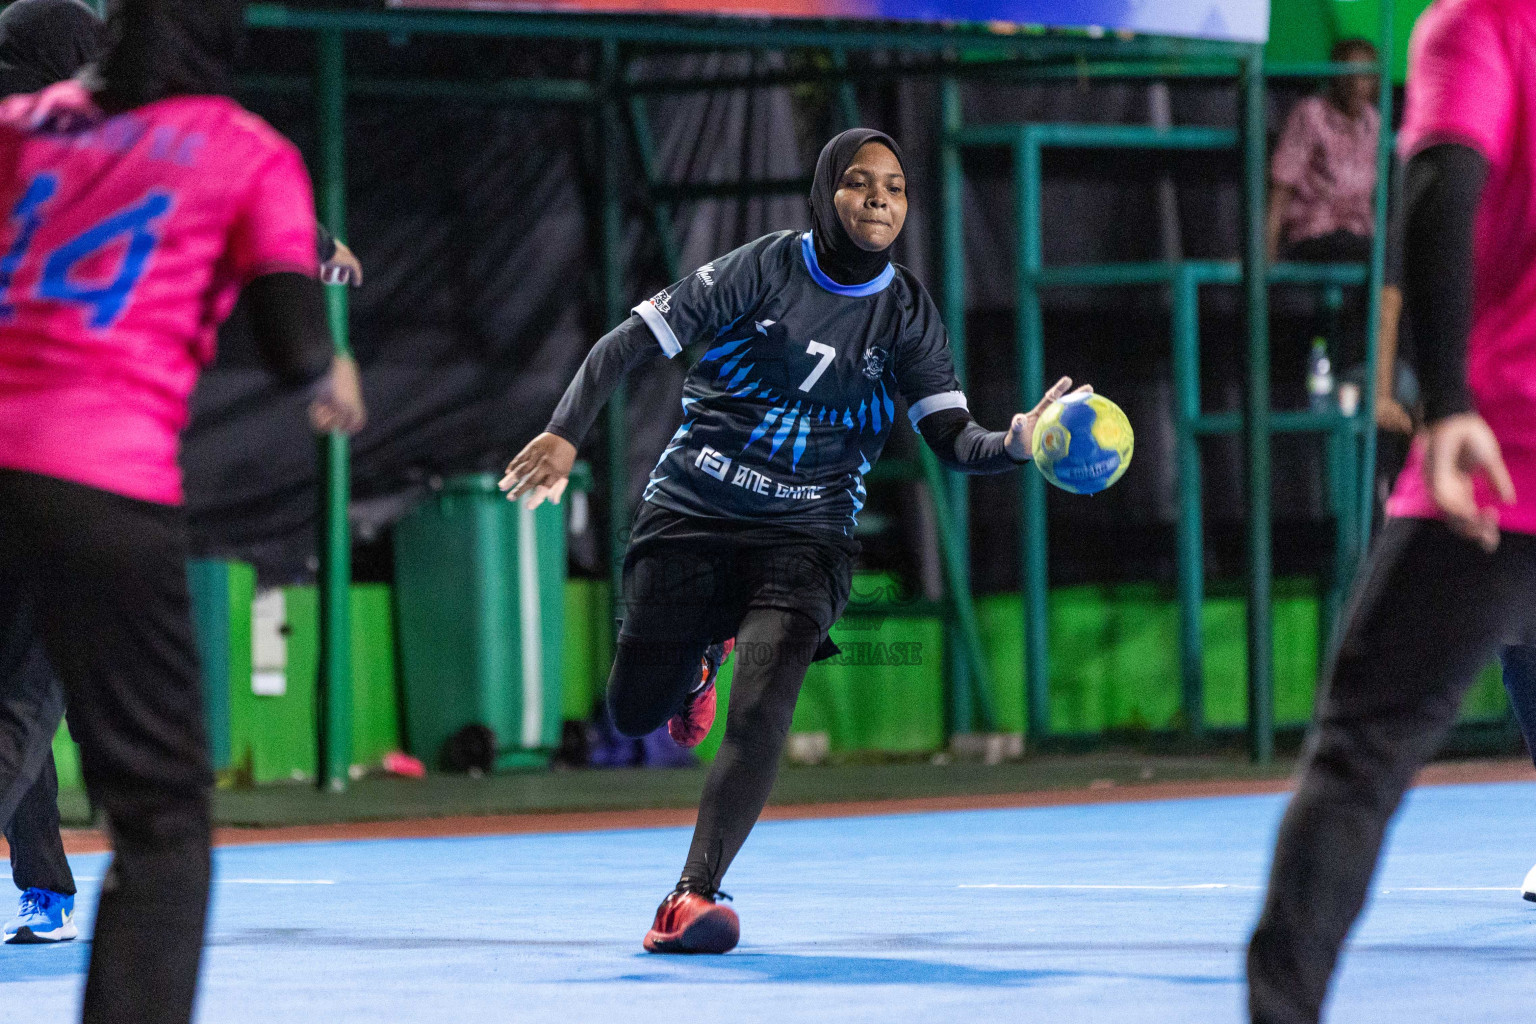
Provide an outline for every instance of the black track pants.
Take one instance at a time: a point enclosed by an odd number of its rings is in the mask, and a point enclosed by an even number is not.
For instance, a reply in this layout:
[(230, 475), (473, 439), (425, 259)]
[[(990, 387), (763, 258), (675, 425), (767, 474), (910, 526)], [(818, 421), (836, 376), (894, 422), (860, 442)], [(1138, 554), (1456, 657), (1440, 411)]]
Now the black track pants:
[(1264, 910), (1248, 950), (1250, 1013), (1255, 1024), (1316, 1024), (1341, 947), (1364, 903), (1388, 824), (1418, 770), (1435, 754), (1455, 721), (1463, 695), (1479, 673), (1509, 644), (1529, 640), (1536, 617), (1536, 537), (1506, 533), (1498, 550), (1490, 556), (1433, 520), (1390, 520), (1383, 531), (1352, 604), (1342, 642), (1323, 684), (1295, 792), (1281, 825)]
[(62, 842), (57, 801), (58, 782), (55, 764), (50, 750), (39, 772), (30, 785), (25, 787), (20, 800), (4, 832), (9, 847), (13, 881), (19, 890), (38, 888), (69, 895), (76, 895), (76, 887)]
[(1536, 645), (1511, 646), (1502, 655), (1504, 684), (1510, 700), (1514, 714), (1522, 732), (1529, 753), (1536, 762)]
[[(30, 598), (47, 655), (63, 684), (73, 734), (80, 746), (85, 784), (94, 803), (106, 813), (115, 853), (103, 884), (84, 999), (84, 1021), (183, 1024), (190, 1020), (202, 948), (210, 875), (209, 795), (211, 784), (185, 570), (186, 547), (181, 509), (127, 499), (96, 489), (25, 473), (0, 470), (0, 585)], [(0, 693), (9, 693), (12, 681), (0, 679)]]
[(64, 712), (62, 688), (47, 659), (38, 636), (30, 602), (18, 589), (0, 591), (0, 822), (9, 846), (14, 882), (20, 890), (36, 887), (73, 896), (76, 890), (60, 838), (57, 805), (57, 777), (51, 750), (52, 738), (57, 731)]

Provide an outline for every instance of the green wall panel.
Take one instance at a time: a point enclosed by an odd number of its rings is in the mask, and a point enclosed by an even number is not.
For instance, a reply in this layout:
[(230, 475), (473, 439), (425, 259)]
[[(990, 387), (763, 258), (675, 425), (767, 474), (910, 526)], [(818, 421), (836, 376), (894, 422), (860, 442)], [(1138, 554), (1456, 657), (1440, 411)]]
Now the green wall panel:
[[(1332, 4), (1338, 38), (1363, 37), (1380, 44), (1380, 0), (1333, 0)], [(1417, 17), (1429, 6), (1429, 0), (1396, 0), (1393, 15), (1393, 47), (1392, 62), (1394, 81), (1404, 83), (1406, 76), (1408, 42)]]
[(608, 621), (611, 614), (609, 582), (585, 579), (567, 580), (565, 592), (565, 639), (562, 671), (561, 714), (565, 721), (585, 721), (592, 713), (605, 688), (612, 657), (612, 623)]
[(383, 584), (356, 584), (351, 591), (353, 714), (352, 760), (355, 765), (376, 766), (385, 754), (400, 749), (399, 703), (393, 602), (390, 586)]
[[(1152, 585), (1058, 588), (1051, 596), (1052, 679), (1051, 706), (1054, 732), (1068, 734), (1179, 727), (1176, 605), (1169, 594)], [(943, 630), (937, 619), (847, 616), (832, 633), (847, 657), (811, 667), (794, 716), (795, 732), (827, 732), (832, 751), (914, 752), (938, 749), (944, 742)], [(230, 615), (230, 734), (234, 763), (258, 783), (313, 777), (315, 769), (316, 598), (312, 586), (285, 589), (289, 630), (287, 694), (261, 698), (252, 694), (250, 615)], [(400, 745), (392, 595), (383, 584), (353, 587), (354, 761), (366, 765)], [(1276, 583), (1275, 623), (1276, 719), (1280, 725), (1302, 724), (1310, 716), (1318, 661), (1318, 615), (1315, 595), (1305, 582)], [(612, 654), (606, 583), (574, 579), (567, 584), (563, 717), (584, 720), (602, 692)], [(1207, 721), (1212, 727), (1240, 727), (1246, 718), (1244, 602), (1236, 596), (1208, 598), (1204, 612)], [(1024, 731), (1020, 602), (1016, 594), (980, 598), (977, 610), (994, 681), (994, 703), (1001, 731)], [(1464, 703), (1463, 720), (1488, 721), (1504, 717), (1508, 706), (1495, 664), (1482, 675)], [(723, 734), (735, 657), (720, 676), (721, 713), (698, 753), (712, 761)], [(54, 742), (62, 788), (80, 786), (77, 752), (62, 729)], [(231, 573), (231, 607), (249, 609), (255, 578)], [(861, 578), (859, 593), (874, 593), (867, 578)]]
[[(287, 780), (313, 780), (316, 770), (318, 631), (318, 599), (314, 586), (283, 587), (287, 627), (286, 692), (280, 696), (257, 696), (251, 690), (250, 615), (232, 617), (234, 625), (245, 629), (245, 677), (233, 685), (231, 695), (231, 731), (235, 768), (257, 783)], [(381, 584), (356, 584), (351, 589), (353, 696), (353, 764), (371, 766), (400, 745), (393, 607), (389, 586)]]
[[(1051, 594), (1051, 708), (1053, 732), (1064, 734), (1093, 734), (1107, 730), (1167, 730), (1180, 728), (1177, 607), (1171, 596), (1150, 585), (1061, 588)], [(1278, 581), (1274, 605), (1276, 723), (1282, 726), (1304, 724), (1311, 715), (1319, 661), (1319, 621), (1316, 597), (1304, 582)], [(1203, 662), (1207, 724), (1213, 727), (1242, 727), (1247, 717), (1245, 603), (1235, 596), (1207, 599), (1202, 618), (1205, 641)], [(1021, 606), (1017, 595), (995, 595), (978, 600), (978, 614), (994, 682), (999, 727), (1005, 731), (1024, 731)], [(1501, 718), (1507, 705), (1496, 664), (1479, 678), (1464, 704), (1463, 721)]]
[(80, 773), (78, 750), (75, 744), (71, 741), (66, 725), (62, 725), (53, 740), (53, 750), (60, 789), (83, 789), (83, 780)]
[[(283, 587), (287, 628), (286, 692), (279, 696), (257, 696), (252, 690), (248, 677), (244, 686), (235, 687), (231, 696), (231, 731), (235, 768), (256, 783), (286, 780), (313, 780), (316, 772), (316, 698), (318, 611), (315, 587)], [(249, 612), (243, 617), (249, 630)]]
[[(1274, 0), (1271, 9), (1270, 38), (1265, 50), (1265, 59), (1268, 64), (1323, 61), (1327, 59), (1328, 51), (1336, 40), (1349, 37), (1363, 37), (1379, 43), (1380, 0)], [(1407, 45), (1414, 24), (1431, 0), (1394, 0), (1394, 41), (1392, 63), (1394, 80), (1400, 84), (1405, 80)]]
[(1334, 0), (1273, 0), (1271, 7), (1270, 34), (1265, 49), (1265, 64), (1313, 62), (1326, 59), (1328, 51), (1335, 38)]
[[(840, 657), (813, 665), (807, 674), (794, 715), (792, 731), (799, 733), (827, 733), (831, 751), (919, 752), (940, 749), (944, 743), (943, 626), (937, 619), (884, 617), (878, 614), (846, 615), (832, 630), (831, 637), (845, 652)], [(731, 683), (739, 655), (731, 658), (717, 681), (721, 705), (713, 729), (696, 751), (701, 760), (712, 762), (723, 736)], [(884, 587), (882, 574), (859, 573), (854, 588), (855, 594), (898, 593), (897, 587)]]
[(846, 617), (832, 630), (832, 638), (843, 650), (843, 656), (811, 666), (793, 720), (795, 731), (826, 731), (833, 751), (909, 752), (938, 749), (944, 742), (944, 688), (943, 627), (937, 619)]

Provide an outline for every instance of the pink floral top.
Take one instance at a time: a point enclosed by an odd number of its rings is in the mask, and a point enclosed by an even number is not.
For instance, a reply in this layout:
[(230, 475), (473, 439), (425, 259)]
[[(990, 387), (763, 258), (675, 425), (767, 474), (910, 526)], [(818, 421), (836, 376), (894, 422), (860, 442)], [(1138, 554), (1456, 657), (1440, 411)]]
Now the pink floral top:
[(1376, 181), (1376, 153), (1379, 129), (1379, 111), (1366, 107), (1361, 117), (1352, 119), (1321, 95), (1301, 99), (1289, 115), (1272, 160), (1271, 176), (1274, 183), (1292, 188), (1294, 195), (1284, 214), (1282, 242), (1291, 244), (1345, 230), (1364, 237), (1373, 234), (1373, 197)]

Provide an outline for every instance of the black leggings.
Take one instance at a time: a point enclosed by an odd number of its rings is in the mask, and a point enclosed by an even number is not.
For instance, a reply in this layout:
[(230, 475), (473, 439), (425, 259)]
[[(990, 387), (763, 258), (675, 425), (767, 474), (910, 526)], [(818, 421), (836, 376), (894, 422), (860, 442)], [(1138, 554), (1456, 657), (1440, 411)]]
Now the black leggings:
[[(212, 783), (202, 716), (201, 688), (190, 617), (182, 510), (148, 503), (37, 475), (0, 470), (0, 585), (29, 597), (47, 655), (64, 687), (72, 733), (79, 743), (86, 791), (106, 815), (114, 850), (98, 908), (82, 1011), (86, 1023), (183, 1024), (190, 1020), (200, 961), (210, 878), (210, 794)], [(0, 679), (0, 695), (13, 693), (14, 679)]]
[[(797, 612), (774, 609), (753, 609), (746, 613), (736, 634), (735, 658), (724, 739), (705, 783), (696, 828), (680, 882), (707, 892), (714, 892), (762, 812), (773, 786), (801, 685), (822, 638), (822, 629), (815, 621)], [(698, 684), (701, 658), (708, 640), (648, 641), (621, 636), (609, 684), (609, 707), (616, 727), (627, 735), (640, 736), (653, 731), (681, 709), (685, 696)]]
[(1342, 944), (1362, 908), (1389, 821), (1418, 770), (1435, 754), (1455, 721), (1463, 696), (1476, 677), (1508, 644), (1529, 641), (1536, 622), (1536, 537), (1507, 533), (1491, 556), (1434, 520), (1388, 520), (1356, 592), (1341, 643), (1323, 683), (1295, 792), (1281, 825), (1264, 909), (1248, 951), (1250, 1013), (1255, 1024), (1316, 1024)]

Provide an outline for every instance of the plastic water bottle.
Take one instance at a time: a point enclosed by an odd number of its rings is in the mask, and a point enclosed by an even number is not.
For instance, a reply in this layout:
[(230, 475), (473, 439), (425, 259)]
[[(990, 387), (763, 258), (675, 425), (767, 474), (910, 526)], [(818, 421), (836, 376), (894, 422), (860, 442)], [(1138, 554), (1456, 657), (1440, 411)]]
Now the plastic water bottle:
[(1308, 362), (1307, 389), (1310, 409), (1315, 412), (1333, 411), (1335, 395), (1335, 380), (1328, 352), (1326, 339), (1317, 336), (1313, 342)]

